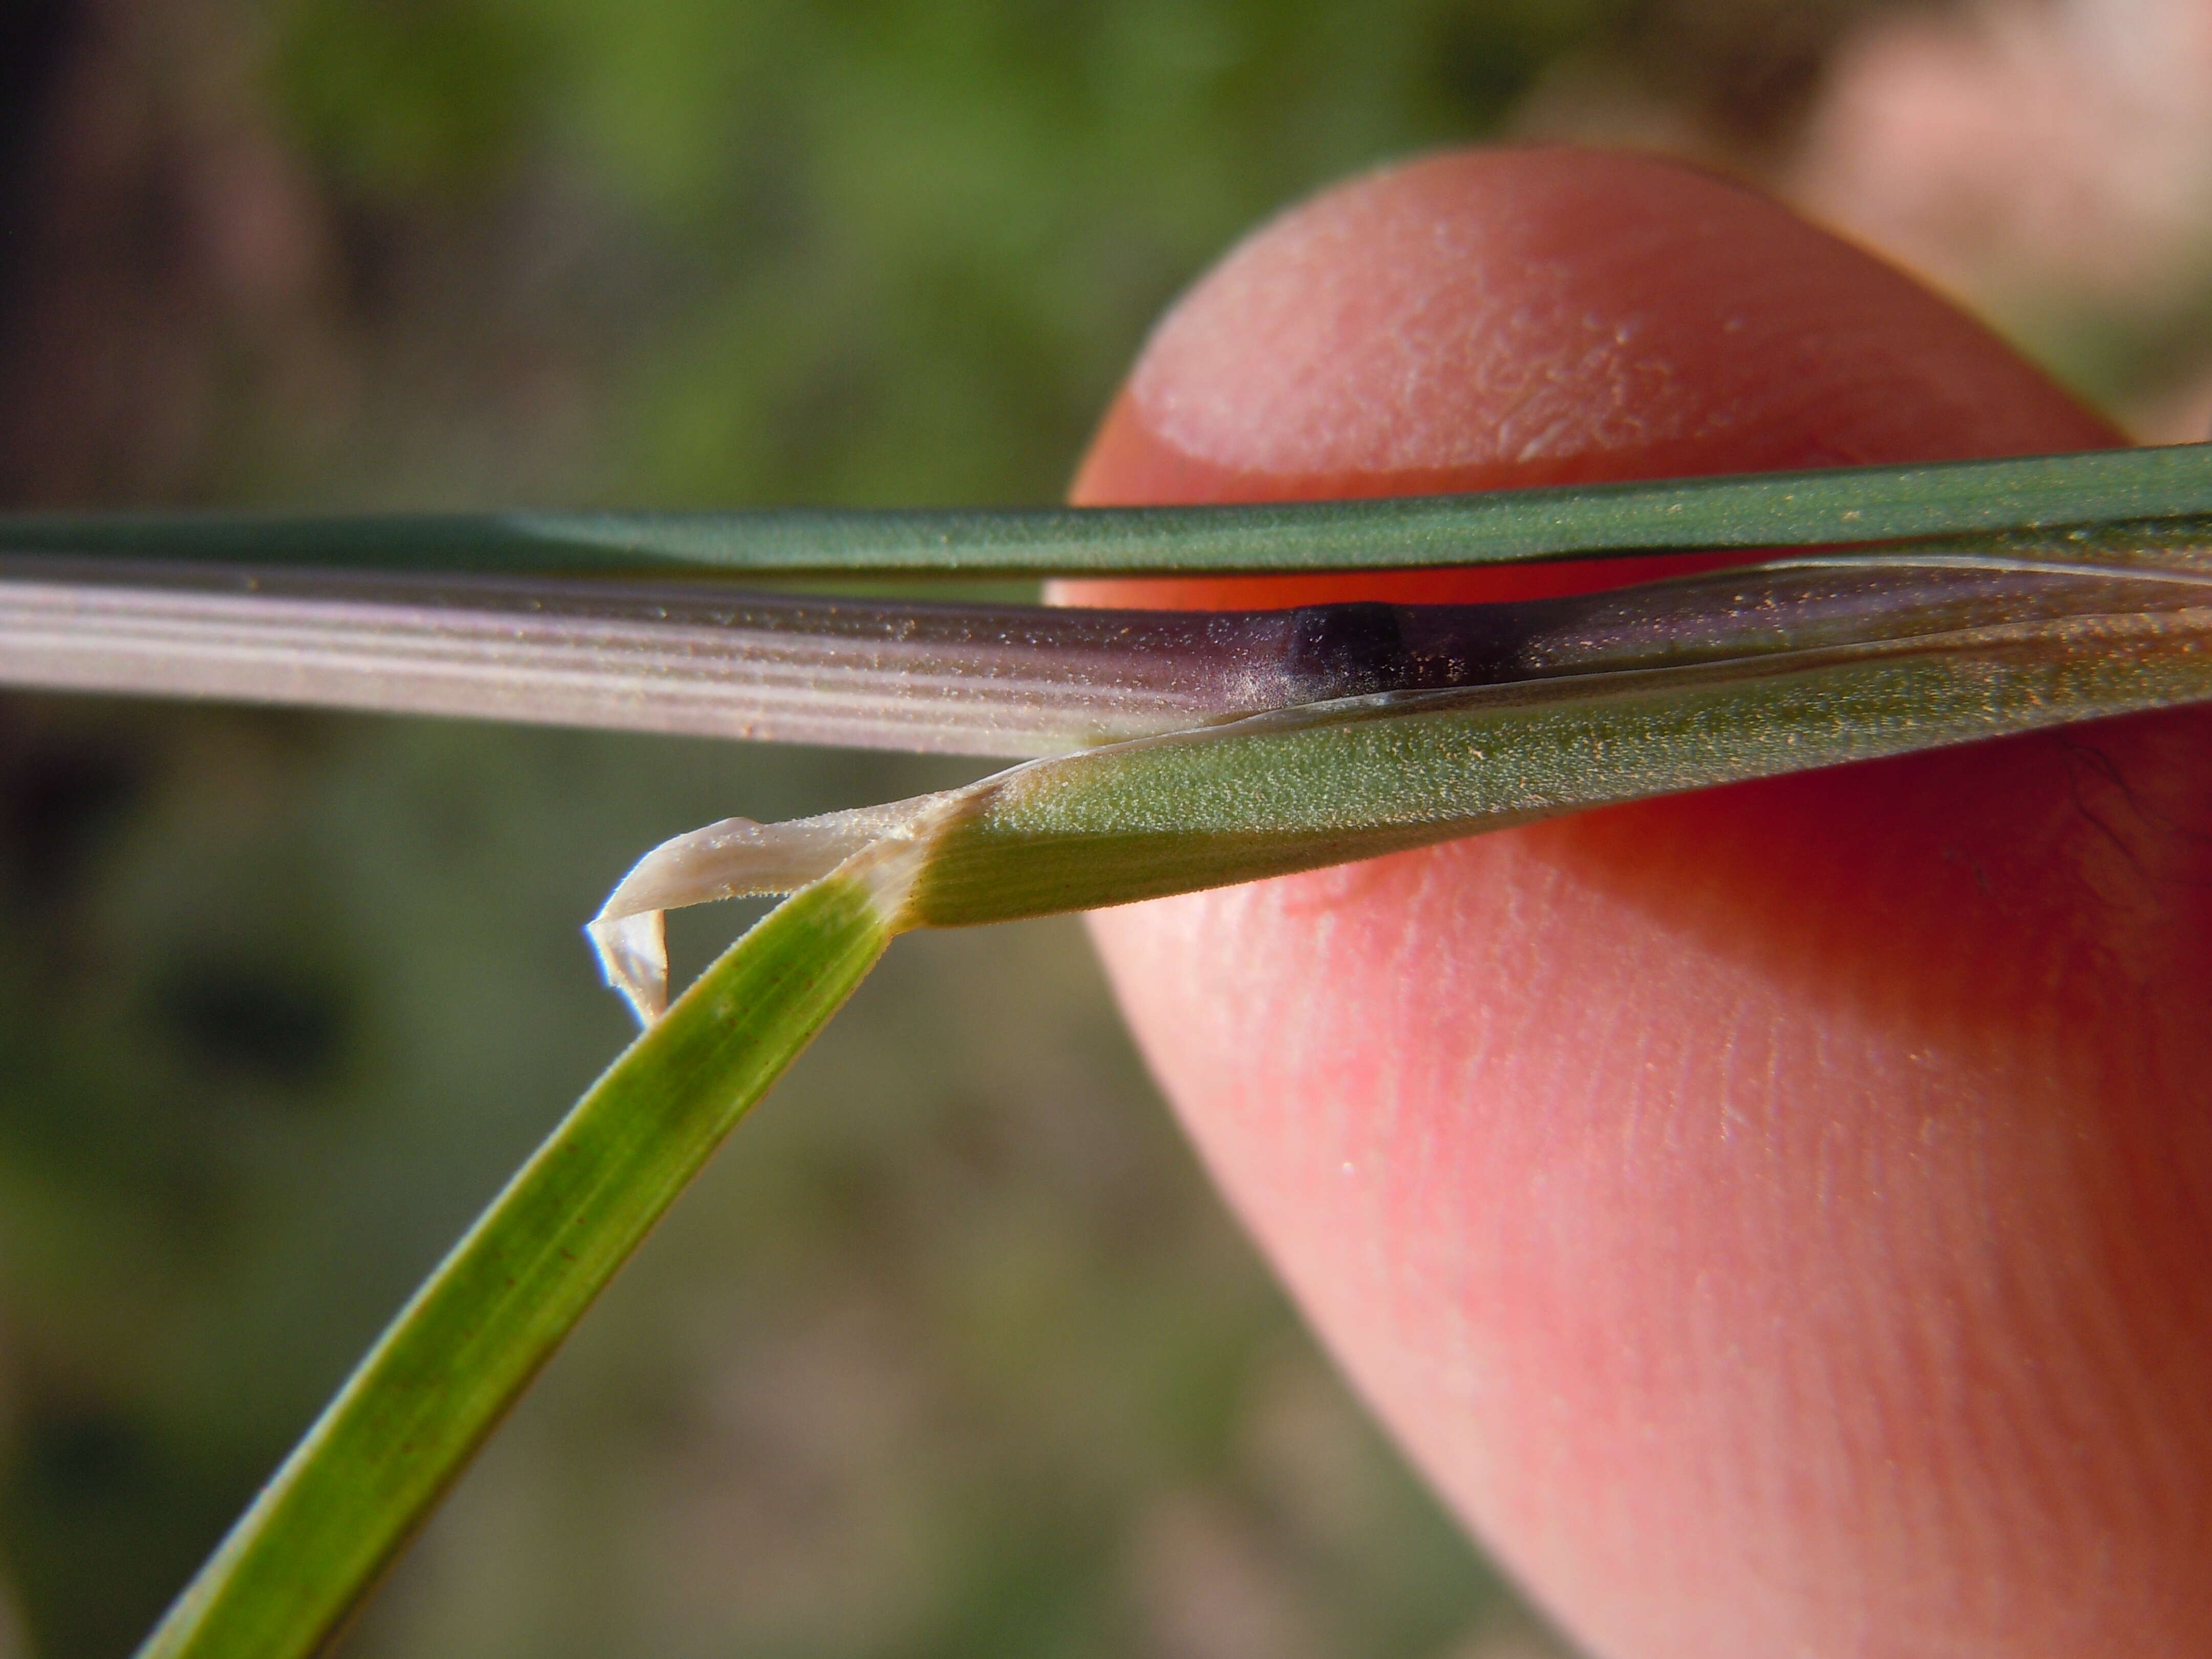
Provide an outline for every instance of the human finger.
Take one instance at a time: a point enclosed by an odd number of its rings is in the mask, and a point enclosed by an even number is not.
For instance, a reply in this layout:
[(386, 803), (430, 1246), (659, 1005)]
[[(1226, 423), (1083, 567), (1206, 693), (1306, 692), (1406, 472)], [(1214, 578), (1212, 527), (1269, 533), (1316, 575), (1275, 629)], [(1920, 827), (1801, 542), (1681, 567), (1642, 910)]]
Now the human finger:
[[(1142, 1046), (1216, 1175), (1348, 1372), (1443, 1494), (1593, 1651), (1620, 1659), (1712, 1654), (2197, 1654), (2212, 1635), (2212, 771), (2206, 718), (2182, 713), (1623, 807), (1363, 865), (1103, 913), (1094, 929)], [(1291, 499), (2089, 447), (2115, 436), (1972, 322), (1878, 263), (1717, 179), (1616, 155), (1504, 150), (1440, 157), (1354, 183), (1264, 228), (1170, 313), (1109, 414), (1077, 486), (1088, 501)], [(1355, 594), (1474, 599), (1620, 579), (1620, 567), (1534, 573), (1069, 586), (1097, 603), (1250, 604)]]

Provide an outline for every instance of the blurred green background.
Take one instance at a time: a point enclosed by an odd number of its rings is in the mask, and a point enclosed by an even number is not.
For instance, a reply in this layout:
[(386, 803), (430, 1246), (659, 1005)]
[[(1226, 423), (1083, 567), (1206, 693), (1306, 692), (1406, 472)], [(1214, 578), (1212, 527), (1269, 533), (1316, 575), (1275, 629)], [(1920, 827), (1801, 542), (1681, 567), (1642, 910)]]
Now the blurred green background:
[[(1322, 182), (1420, 147), (1509, 132), (1632, 138), (1787, 185), (1837, 54), (1886, 9), (1848, 0), (11, 0), (0, 9), (0, 502), (347, 506), (1014, 502), (1053, 499), (1152, 318), (1244, 228)], [(366, 1656), (1167, 1656), (1169, 1659), (1462, 1658), (1559, 1651), (1378, 1439), (1210, 1194), (1130, 1050), (1073, 922), (908, 939), (615, 1286), (392, 1581), (347, 1648)], [(731, 811), (774, 818), (907, 794), (983, 770), (941, 762), (418, 721), (15, 696), (0, 709), (0, 1656), (125, 1654), (418, 1277), (625, 1036), (625, 1018), (594, 981), (577, 926), (639, 850)], [(2159, 393), (2212, 309), (2080, 301), (2060, 283), (2032, 292), (2050, 354), (2106, 396)], [(696, 965), (744, 916), (686, 916), (678, 945)]]

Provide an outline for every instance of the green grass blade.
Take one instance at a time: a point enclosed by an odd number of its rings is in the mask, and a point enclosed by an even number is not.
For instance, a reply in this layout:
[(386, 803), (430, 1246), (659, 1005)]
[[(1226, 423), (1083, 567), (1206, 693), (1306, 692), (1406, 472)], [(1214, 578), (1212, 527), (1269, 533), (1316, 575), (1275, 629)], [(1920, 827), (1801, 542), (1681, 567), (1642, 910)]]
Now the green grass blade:
[(1237, 507), (920, 512), (783, 511), (746, 514), (550, 513), (296, 518), (226, 514), (21, 514), (0, 516), (0, 552), (94, 554), (115, 558), (368, 568), (623, 572), (714, 571), (782, 575), (1021, 575), (1313, 571), (1497, 563), (1658, 550), (1827, 545), (2212, 516), (2212, 444), (1983, 461), (1856, 468), (1336, 502)]
[(727, 951), (593, 1086), (414, 1297), (141, 1650), (139, 1659), (301, 1659), (325, 1644), (588, 1305), (725, 1135), (777, 1079), (877, 960), (891, 934), (884, 920), (897, 901), (880, 860), (823, 878), (779, 907)]

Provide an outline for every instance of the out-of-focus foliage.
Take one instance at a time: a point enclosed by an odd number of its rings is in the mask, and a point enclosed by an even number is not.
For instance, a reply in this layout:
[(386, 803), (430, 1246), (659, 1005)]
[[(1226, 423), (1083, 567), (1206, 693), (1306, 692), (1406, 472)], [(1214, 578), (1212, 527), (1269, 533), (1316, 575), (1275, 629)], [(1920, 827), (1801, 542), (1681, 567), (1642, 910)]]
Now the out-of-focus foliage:
[(1376, 7), (1149, 0), (1122, 3), (752, 3), (657, 0), (615, 9), (593, 0), (361, 5), (312, 0), (284, 21), (276, 61), (287, 100), (323, 167), (351, 187), (346, 209), (374, 222), (438, 191), (458, 207), (520, 186), (533, 241), (562, 221), (593, 228), (561, 248), (532, 247), (548, 281), (593, 307), (558, 351), (595, 338), (619, 353), (593, 391), (599, 490), (665, 503), (727, 499), (951, 501), (1008, 495), (1050, 497), (1148, 319), (1231, 235), (1318, 179), (1493, 124), (1557, 49), (1586, 32), (1599, 3), (1476, 6), (1407, 0)]
[[(1396, 0), (1372, 8), (1211, 0), (939, 0), (939, 3), (556, 0), (194, 0), (180, 8), (86, 1), (76, 64), (106, 81), (97, 142), (49, 153), (49, 235), (73, 243), (77, 292), (33, 294), (46, 343), (18, 352), (73, 394), (8, 452), (18, 496), (53, 500), (136, 490), (237, 499), (521, 493), (559, 499), (936, 501), (1052, 495), (1151, 317), (1242, 229), (1314, 185), (1399, 153), (1489, 131), (1550, 61), (1619, 9), (1613, 0)], [(109, 448), (123, 422), (168, 429), (126, 460)], [(180, 239), (155, 220), (174, 212), (193, 222)], [(88, 264), (116, 293), (83, 290)]]

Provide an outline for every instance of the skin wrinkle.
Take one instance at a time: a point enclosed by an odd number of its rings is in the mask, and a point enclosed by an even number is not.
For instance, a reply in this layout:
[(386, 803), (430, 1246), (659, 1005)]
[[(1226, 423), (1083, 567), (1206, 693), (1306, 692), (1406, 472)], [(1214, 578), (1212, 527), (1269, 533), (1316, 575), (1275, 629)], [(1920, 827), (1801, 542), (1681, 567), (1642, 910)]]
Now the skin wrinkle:
[[(1358, 1385), (1443, 1492), (1600, 1659), (1767, 1656), (2197, 1655), (2212, 1648), (2212, 779), (2204, 717), (2177, 714), (1624, 807), (1327, 872), (1103, 913), (1093, 923), (1134, 1030), (1215, 1173)], [(1279, 499), (2093, 447), (2112, 437), (1973, 325), (1885, 270), (1724, 185), (1626, 158), (1527, 152), (1432, 159), (1295, 212), (1231, 256), (1268, 305), (1204, 316), (1219, 276), (1187, 297), (1109, 415), (1076, 490), (1088, 501)], [(1096, 602), (1226, 604), (1571, 591), (1650, 573), (1589, 567), (1340, 582), (1091, 585)], [(1583, 406), (1517, 465), (1497, 416), (1546, 364)], [(1454, 331), (1475, 312), (1522, 362), (1486, 380), (1404, 369), (1489, 360)], [(1283, 228), (1334, 218), (1403, 233), (1304, 245)], [(1145, 387), (1188, 422), (1164, 437)]]

